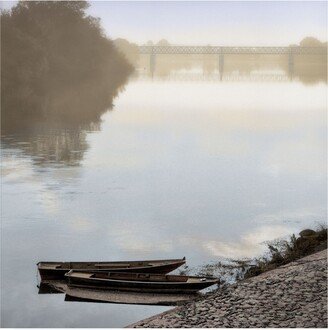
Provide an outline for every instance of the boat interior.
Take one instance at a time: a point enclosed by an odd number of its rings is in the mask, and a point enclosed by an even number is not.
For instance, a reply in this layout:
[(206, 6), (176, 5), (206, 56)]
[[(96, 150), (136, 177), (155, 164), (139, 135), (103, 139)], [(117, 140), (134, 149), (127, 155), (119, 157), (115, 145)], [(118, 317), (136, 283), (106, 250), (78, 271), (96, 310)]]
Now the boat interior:
[(154, 274), (132, 273), (115, 273), (111, 272), (107, 273), (96, 273), (78, 272), (74, 272), (72, 271), (67, 274), (70, 277), (76, 277), (88, 279), (93, 279), (116, 280), (126, 281), (159, 282), (182, 282), (193, 283), (200, 282), (211, 281), (212, 279), (194, 277), (179, 275), (170, 275)]

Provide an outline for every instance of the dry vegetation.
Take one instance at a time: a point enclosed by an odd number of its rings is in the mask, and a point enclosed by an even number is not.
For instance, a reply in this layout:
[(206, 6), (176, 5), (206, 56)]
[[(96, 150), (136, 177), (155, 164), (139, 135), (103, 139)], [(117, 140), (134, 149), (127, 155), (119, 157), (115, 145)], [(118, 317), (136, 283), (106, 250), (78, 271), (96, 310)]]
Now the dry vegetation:
[(327, 227), (322, 225), (316, 230), (307, 229), (300, 232), (300, 236), (298, 238), (293, 234), (289, 240), (283, 240), (279, 241), (274, 244), (268, 244), (269, 252), (269, 256), (256, 259), (254, 263), (245, 273), (244, 278), (247, 278), (258, 275), (264, 272), (278, 267), (327, 248)]

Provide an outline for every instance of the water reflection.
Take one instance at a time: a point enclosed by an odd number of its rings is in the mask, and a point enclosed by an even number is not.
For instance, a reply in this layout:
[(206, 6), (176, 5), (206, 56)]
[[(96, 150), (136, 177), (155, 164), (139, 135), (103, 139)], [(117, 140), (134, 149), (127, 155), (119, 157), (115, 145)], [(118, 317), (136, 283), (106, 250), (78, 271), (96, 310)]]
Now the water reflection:
[(113, 290), (102, 290), (83, 288), (79, 288), (69, 287), (66, 281), (46, 280), (48, 281), (41, 281), (37, 286), (38, 290), (38, 294), (65, 294), (64, 301), (79, 302), (108, 303), (113, 304), (145, 305), (162, 306), (175, 306), (180, 305), (184, 302), (200, 298), (201, 293), (189, 293), (181, 294), (173, 293), (169, 294), (161, 293), (150, 293), (132, 292)]
[(59, 124), (45, 123), (41, 123), (31, 124), (27, 127), (21, 127), (18, 132), (9, 131), (9, 134), (4, 133), (2, 137), (2, 145), (5, 150), (18, 149), (31, 158), (34, 165), (41, 167), (52, 165), (63, 166), (79, 166), (83, 156), (88, 147), (86, 140), (87, 132), (99, 131), (101, 123), (97, 122), (82, 126), (76, 125)]
[[(159, 55), (155, 75), (151, 74), (148, 67), (143, 67), (142, 59), (147, 60), (147, 56), (140, 56), (137, 72), (131, 80), (145, 81), (150, 80), (154, 81), (217, 82), (286, 82), (292, 79), (307, 84), (327, 82), (326, 61), (309, 55), (295, 60), (295, 68), (293, 77), (289, 76), (284, 56), (275, 56), (272, 60), (269, 55), (264, 56), (256, 55), (244, 57), (231, 55), (225, 60), (225, 69), (223, 77), (219, 72), (218, 63), (212, 55), (180, 55), (176, 57), (169, 55)], [(88, 132), (100, 131), (101, 114), (113, 107), (113, 99), (114, 95), (106, 96), (104, 100), (86, 97), (80, 98), (75, 97), (69, 93), (68, 97), (60, 95), (60, 102), (54, 102), (53, 106), (63, 106), (74, 113), (76, 108), (86, 108), (95, 107), (96, 118), (85, 118), (77, 116), (74, 123), (71, 117), (68, 122), (52, 120), (30, 122), (5, 119), (2, 125), (2, 144), (4, 149), (20, 149), (24, 154), (29, 155), (35, 165), (42, 167), (52, 164), (54, 166), (79, 166), (88, 147), (86, 140)], [(81, 111), (88, 113), (90, 111)], [(198, 66), (201, 61), (202, 65)]]
[(140, 55), (139, 60), (134, 62), (140, 77), (150, 77), (156, 80), (191, 80), (232, 81), (245, 81), (249, 80), (264, 81), (282, 81), (291, 80), (300, 81), (306, 84), (311, 84), (321, 82), (327, 82), (327, 61), (325, 55), (295, 55), (292, 71), (289, 65), (287, 55), (225, 55), (224, 64), (224, 68), (220, 67), (220, 63), (217, 55), (156, 55), (156, 65), (153, 69), (148, 55)]
[(216, 82), (218, 83), (224, 81), (239, 82), (243, 81), (248, 82), (283, 82), (290, 81), (290, 77), (283, 73), (275, 71), (259, 72), (255, 71), (248, 74), (241, 74), (238, 72), (231, 72), (230, 74), (226, 74), (222, 77), (218, 71), (215, 71), (209, 74), (205, 74), (202, 70), (194, 70), (186, 71), (183, 70), (179, 71), (173, 71), (165, 76), (157, 75), (151, 76), (151, 75), (140, 72), (139, 75), (134, 77), (135, 80), (141, 80), (148, 81), (146, 80), (159, 81), (175, 81), (194, 82), (205, 81)]
[(37, 295), (35, 265), (40, 260), (116, 260), (168, 258), (186, 255), (191, 267), (229, 257), (249, 257), (264, 252), (266, 240), (285, 236), (326, 220), (326, 82), (307, 85), (299, 81), (268, 82), (239, 81), (235, 83), (206, 81), (155, 81), (131, 81), (115, 102), (115, 111), (108, 111), (102, 117), (101, 130), (96, 120), (95, 126), (41, 126), (32, 130), (6, 132), (2, 146), (3, 202), (2, 237), (2, 269), (3, 324), (7, 326), (53, 327), (84, 326), (100, 327), (123, 326), (162, 311), (165, 307), (131, 305), (63, 303), (63, 295)]

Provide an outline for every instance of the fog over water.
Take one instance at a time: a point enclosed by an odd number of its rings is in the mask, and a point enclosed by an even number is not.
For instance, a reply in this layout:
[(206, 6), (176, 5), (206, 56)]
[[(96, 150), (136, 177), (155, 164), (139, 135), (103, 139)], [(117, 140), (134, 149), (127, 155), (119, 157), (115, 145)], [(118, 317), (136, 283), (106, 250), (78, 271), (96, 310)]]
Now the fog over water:
[(90, 127), (70, 128), (34, 129), (32, 133), (9, 134), (3, 137), (2, 160), (3, 218), (2, 222), (3, 252), (3, 326), (59, 327), (68, 326), (80, 327), (123, 326), (163, 310), (166, 307), (154, 307), (63, 302), (63, 295), (37, 295), (36, 263), (41, 260), (114, 260), (186, 257), (190, 267), (225, 258), (255, 257), (265, 250), (265, 241), (283, 237), (325, 220), (326, 210), (326, 84), (321, 82), (308, 85), (298, 81), (198, 81), (164, 80), (131, 78), (124, 91), (115, 99), (113, 111), (103, 114), (101, 123)]

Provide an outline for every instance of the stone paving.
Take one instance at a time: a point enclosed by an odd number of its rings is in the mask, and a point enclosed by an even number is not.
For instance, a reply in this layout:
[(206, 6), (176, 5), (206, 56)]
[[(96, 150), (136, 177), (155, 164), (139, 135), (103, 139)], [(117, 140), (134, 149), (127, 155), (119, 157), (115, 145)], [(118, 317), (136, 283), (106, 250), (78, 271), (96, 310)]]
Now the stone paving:
[(128, 327), (143, 327), (158, 328), (162, 327), (189, 328), (208, 328), (231, 327), (235, 328), (280, 327), (310, 327), (327, 328), (327, 249), (258, 276), (218, 290), (197, 301), (189, 302), (172, 310), (163, 313), (131, 325)]

